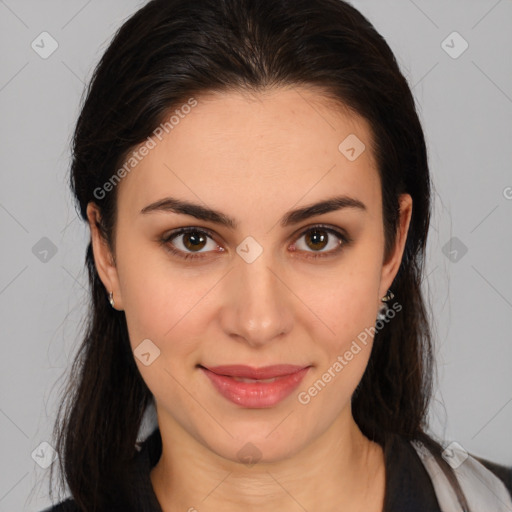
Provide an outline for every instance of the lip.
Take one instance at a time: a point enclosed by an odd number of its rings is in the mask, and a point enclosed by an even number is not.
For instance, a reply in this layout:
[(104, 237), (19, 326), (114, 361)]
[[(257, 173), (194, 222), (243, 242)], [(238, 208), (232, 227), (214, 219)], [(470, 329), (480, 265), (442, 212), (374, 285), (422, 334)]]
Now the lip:
[(204, 367), (208, 370), (219, 375), (222, 375), (234, 377), (256, 379), (267, 379), (276, 377), (280, 377), (292, 374), (305, 368), (305, 366), (286, 364), (280, 364), (257, 368), (244, 365), (227, 365)]
[[(283, 365), (276, 365), (259, 368), (254, 368), (243, 365), (216, 366), (207, 368), (200, 365), (199, 367), (222, 396), (239, 406), (250, 408), (265, 408), (274, 406), (289, 396), (300, 383), (311, 366)], [(235, 380), (235, 378), (258, 379), (254, 382), (246, 382)], [(276, 379), (270, 382), (261, 382), (266, 379)]]

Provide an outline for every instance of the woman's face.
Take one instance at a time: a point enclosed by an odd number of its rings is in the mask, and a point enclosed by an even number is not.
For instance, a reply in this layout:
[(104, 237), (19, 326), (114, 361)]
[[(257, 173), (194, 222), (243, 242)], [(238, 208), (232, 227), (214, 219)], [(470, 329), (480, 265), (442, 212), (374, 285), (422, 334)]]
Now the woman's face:
[[(106, 245), (100, 244), (93, 220), (93, 204), (89, 209), (96, 265), (107, 290), (113, 291), (116, 308), (125, 312), (131, 344), (139, 371), (155, 398), (160, 427), (235, 462), (248, 454), (269, 462), (291, 456), (334, 429), (353, 424), (350, 399), (365, 370), (372, 347), (372, 330), (380, 304), (399, 268), (411, 211), (410, 196), (403, 196), (401, 229), (392, 257), (384, 264), (384, 238), (380, 181), (370, 149), (370, 133), (367, 123), (327, 104), (313, 89), (278, 89), (252, 99), (233, 93), (197, 97), (197, 105), (181, 116), (170, 132), (153, 138), (156, 143), (116, 187), (118, 211), (115, 238), (115, 267), (111, 263)], [(219, 389), (205, 369), (223, 365), (244, 365), (257, 368), (280, 364), (308, 368), (296, 375), (303, 379), (293, 387), (293, 378), (282, 378), (271, 384), (249, 382), (236, 384), (233, 377), (219, 378)], [(195, 206), (187, 214), (176, 211), (168, 198)], [(337, 198), (346, 199), (326, 208), (312, 206)], [(188, 233), (177, 233), (182, 228), (193, 229)]]

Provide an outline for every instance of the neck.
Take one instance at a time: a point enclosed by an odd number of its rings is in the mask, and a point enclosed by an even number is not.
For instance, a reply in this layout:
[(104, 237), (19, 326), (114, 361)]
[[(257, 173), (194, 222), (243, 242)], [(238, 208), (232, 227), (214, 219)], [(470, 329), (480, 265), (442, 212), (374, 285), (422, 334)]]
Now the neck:
[(385, 482), (384, 458), (382, 448), (364, 436), (350, 414), (348, 423), (341, 418), (331, 425), (328, 431), (300, 451), (286, 459), (270, 462), (259, 462), (251, 466), (219, 456), (197, 441), (172, 421), (159, 421), (162, 438), (162, 456), (150, 474), (153, 488), (164, 512), (199, 510), (203, 512), (218, 511), (229, 512), (242, 510), (263, 512), (279, 510), (284, 512), (302, 510), (321, 512), (334, 510), (376, 512), (381, 512), (384, 500)]

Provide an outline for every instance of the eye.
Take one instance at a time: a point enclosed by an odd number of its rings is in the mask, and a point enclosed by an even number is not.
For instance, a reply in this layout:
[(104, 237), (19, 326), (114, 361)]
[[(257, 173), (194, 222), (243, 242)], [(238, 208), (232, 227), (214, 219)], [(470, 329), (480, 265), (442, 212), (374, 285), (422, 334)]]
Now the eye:
[[(347, 235), (335, 229), (322, 225), (316, 225), (302, 232), (297, 241), (293, 246), (293, 251), (302, 250), (309, 254), (305, 257), (310, 258), (330, 257), (339, 253), (342, 249), (352, 241)], [(324, 251), (322, 250), (330, 245), (330, 250)], [(304, 242), (299, 242), (304, 237)], [(312, 251), (307, 250), (312, 248)]]
[[(213, 240), (213, 234), (207, 230), (194, 227), (181, 228), (168, 234), (161, 238), (160, 243), (172, 254), (183, 259), (201, 259), (207, 257), (202, 253), (215, 252), (222, 252), (226, 251)], [(299, 251), (309, 253), (306, 258), (330, 257), (336, 255), (347, 245), (353, 241), (347, 235), (333, 228), (322, 225), (317, 225), (307, 229), (302, 232), (296, 242), (291, 246), (293, 252)], [(330, 250), (326, 251), (323, 250), (330, 245)], [(210, 249), (208, 251), (208, 244), (211, 240)], [(303, 237), (306, 243), (300, 241)]]
[[(214, 242), (213, 242), (211, 234), (203, 229), (192, 227), (186, 227), (170, 233), (161, 239), (161, 243), (165, 245), (167, 250), (173, 254), (184, 259), (190, 259), (203, 258), (202, 253), (196, 254), (207, 245), (208, 239), (212, 240), (213, 244), (212, 250), (219, 246)], [(178, 240), (177, 244), (178, 248), (174, 245), (174, 239)], [(220, 248), (219, 252), (223, 252), (225, 249)]]

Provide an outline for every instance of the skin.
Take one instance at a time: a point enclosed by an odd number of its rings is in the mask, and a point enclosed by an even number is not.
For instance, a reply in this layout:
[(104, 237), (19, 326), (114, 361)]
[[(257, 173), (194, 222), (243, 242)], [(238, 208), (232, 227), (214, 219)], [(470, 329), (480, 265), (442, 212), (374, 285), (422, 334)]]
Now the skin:
[[(216, 511), (382, 511), (386, 475), (381, 447), (364, 436), (353, 419), (350, 399), (366, 368), (373, 340), (370, 335), (367, 345), (306, 406), (297, 401), (298, 392), (308, 390), (366, 328), (374, 327), (381, 299), (391, 286), (401, 261), (412, 210), (412, 198), (407, 194), (400, 196), (401, 222), (391, 257), (384, 261), (384, 238), (380, 180), (370, 149), (370, 128), (364, 119), (335, 106), (311, 87), (270, 89), (253, 97), (232, 92), (198, 97), (198, 105), (117, 185), (118, 207), (114, 254), (98, 233), (99, 210), (91, 202), (87, 208), (96, 266), (107, 293), (113, 291), (116, 308), (125, 312), (132, 349), (149, 338), (161, 353), (148, 367), (135, 358), (142, 377), (154, 395), (164, 451), (149, 477), (164, 512), (193, 510)], [(241, 407), (223, 398), (195, 365), (238, 364), (258, 367), (282, 363), (313, 365), (297, 390), (274, 407), (254, 409)], [(239, 222), (235, 230), (186, 215), (167, 212), (140, 213), (142, 208), (169, 195), (217, 209)], [(278, 220), (290, 210), (342, 194), (358, 199), (366, 205), (366, 211), (348, 208), (317, 215), (294, 226), (281, 227)], [(201, 252), (204, 259), (186, 260), (170, 254), (158, 240), (171, 230), (187, 226), (208, 229), (214, 234), (195, 250), (186, 234), (166, 243), (186, 253)], [(346, 233), (354, 240), (335, 254), (338, 239), (331, 233), (327, 243), (317, 245), (304, 231), (321, 223)], [(366, 149), (355, 161), (349, 161), (337, 147), (351, 133), (366, 144)], [(264, 250), (256, 260), (248, 264), (235, 250), (248, 235), (254, 238)], [(262, 453), (259, 462), (249, 467), (236, 454), (249, 441)], [(312, 259), (314, 254), (331, 252), (332, 257)]]

